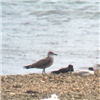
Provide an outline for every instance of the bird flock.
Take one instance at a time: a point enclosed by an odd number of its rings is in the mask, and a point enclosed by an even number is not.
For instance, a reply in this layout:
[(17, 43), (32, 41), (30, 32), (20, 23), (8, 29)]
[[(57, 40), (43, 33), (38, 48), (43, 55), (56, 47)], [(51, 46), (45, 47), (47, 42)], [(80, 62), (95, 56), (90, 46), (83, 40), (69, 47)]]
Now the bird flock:
[[(48, 56), (44, 58), (39, 60), (39, 61), (36, 62), (32, 64), (25, 66), (23, 67), (26, 69), (34, 68), (38, 68), (43, 69), (42, 73), (46, 73), (45, 70), (45, 68), (49, 67), (53, 64), (54, 60), (53, 56), (56, 55), (57, 55), (57, 54), (51, 51), (49, 51), (47, 55)], [(89, 67), (88, 70), (78, 71), (75, 72), (73, 66), (74, 65), (69, 64), (71, 65), (68, 65), (68, 67), (62, 68), (58, 70), (50, 72), (54, 74), (64, 73), (71, 72), (73, 73), (71, 74), (77, 75), (81, 75), (79, 76), (86, 75), (93, 75), (94, 74), (94, 70), (93, 67)]]

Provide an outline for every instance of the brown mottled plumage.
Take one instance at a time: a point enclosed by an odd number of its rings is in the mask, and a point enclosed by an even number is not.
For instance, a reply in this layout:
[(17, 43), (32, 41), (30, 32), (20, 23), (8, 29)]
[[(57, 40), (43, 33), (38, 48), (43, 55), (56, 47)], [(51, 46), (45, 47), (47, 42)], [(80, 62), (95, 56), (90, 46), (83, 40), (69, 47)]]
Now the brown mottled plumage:
[(52, 65), (54, 60), (53, 55), (58, 55), (54, 53), (55, 52), (50, 51), (49, 50), (48, 55), (47, 57), (40, 60), (30, 65), (25, 66), (23, 67), (27, 69), (32, 68), (38, 68), (43, 69), (43, 73), (45, 73), (45, 68), (46, 68)]

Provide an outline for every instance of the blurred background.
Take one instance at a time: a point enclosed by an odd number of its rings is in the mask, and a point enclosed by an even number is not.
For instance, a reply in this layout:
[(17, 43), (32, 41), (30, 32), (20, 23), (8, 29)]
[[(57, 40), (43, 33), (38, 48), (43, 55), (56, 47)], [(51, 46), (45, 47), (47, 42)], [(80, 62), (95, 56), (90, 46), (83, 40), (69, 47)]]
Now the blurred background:
[(48, 68), (46, 68), (46, 72), (50, 72), (54, 70), (57, 70), (63, 67), (67, 67), (70, 63), (73, 65), (75, 70), (80, 70), (83, 68), (87, 69), (88, 67), (93, 66), (93, 68), (96, 64), (100, 64), (99, 55), (100, 50), (99, 31), (100, 19), (99, 2), (95, 0), (96, 1), (77, 0), (79, 1), (71, 0), (46, 0), (22, 1), (18, 1), (10, 0), (8, 1), (3, 1), (1, 2), (2, 10), (1, 16), (2, 20), (2, 71), (2, 75), (20, 74), (35, 73), (41, 73), (43, 69), (28, 69), (30, 70), (23, 69), (23, 66), (31, 64), (47, 56), (48, 51), (52, 51), (58, 54), (59, 55), (54, 57), (54, 62), (52, 66)]

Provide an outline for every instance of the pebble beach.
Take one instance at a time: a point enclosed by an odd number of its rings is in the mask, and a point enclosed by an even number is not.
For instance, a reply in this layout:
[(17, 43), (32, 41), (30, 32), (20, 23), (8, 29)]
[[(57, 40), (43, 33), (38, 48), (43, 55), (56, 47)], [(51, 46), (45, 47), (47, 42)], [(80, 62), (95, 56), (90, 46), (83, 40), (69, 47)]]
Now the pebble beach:
[(85, 76), (81, 76), (73, 75), (71, 72), (63, 74), (62, 73), (58, 74), (46, 73), (48, 74), (40, 74), (32, 73), (34, 74), (16, 75), (9, 75), (1, 76), (1, 100), (39, 100), (50, 97), (53, 94), (57, 94), (59, 99), (60, 100), (100, 100), (100, 70), (95, 70), (95, 74), (93, 75)]

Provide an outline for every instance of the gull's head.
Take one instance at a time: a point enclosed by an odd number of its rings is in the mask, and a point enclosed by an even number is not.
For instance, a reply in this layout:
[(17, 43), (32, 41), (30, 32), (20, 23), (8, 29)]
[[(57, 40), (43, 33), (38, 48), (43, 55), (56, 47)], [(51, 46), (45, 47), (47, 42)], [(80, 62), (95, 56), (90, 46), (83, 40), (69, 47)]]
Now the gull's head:
[(70, 71), (74, 71), (73, 65), (69, 64), (71, 65), (68, 65), (69, 72)]
[(57, 99), (59, 97), (55, 94), (52, 94), (51, 97), (53, 99)]
[(48, 53), (48, 57), (49, 56), (57, 55), (57, 54), (51, 51), (49, 51)]
[(70, 64), (69, 66), (68, 64), (68, 68), (72, 69), (73, 67), (74, 66)]
[(93, 67), (89, 67), (88, 70), (89, 70), (89, 74), (94, 75), (94, 71)]
[(94, 71), (93, 67), (89, 67), (88, 70), (90, 71)]

